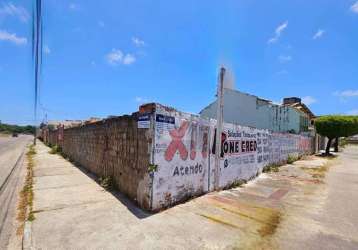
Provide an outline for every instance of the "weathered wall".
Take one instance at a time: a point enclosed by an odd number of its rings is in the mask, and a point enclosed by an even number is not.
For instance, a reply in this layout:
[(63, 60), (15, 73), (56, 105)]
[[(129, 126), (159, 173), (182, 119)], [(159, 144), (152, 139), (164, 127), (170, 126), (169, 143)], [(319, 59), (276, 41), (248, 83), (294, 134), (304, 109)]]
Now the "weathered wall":
[[(202, 119), (196, 116), (180, 112), (157, 105), (155, 113), (155, 132), (154, 161), (157, 166), (153, 180), (153, 197), (152, 206), (153, 210), (173, 205), (189, 197), (204, 193), (214, 189), (215, 137), (216, 121)], [(289, 155), (295, 156), (314, 153), (314, 139), (310, 137), (285, 133), (274, 133), (267, 130), (225, 123), (223, 127), (222, 142), (222, 151), (220, 155), (220, 163), (219, 186), (224, 189), (239, 180), (248, 180), (261, 173), (264, 166), (274, 163), (282, 163), (286, 161)]]
[[(295, 133), (300, 133), (300, 117), (304, 117), (308, 122), (308, 116), (294, 108), (270, 103), (255, 96), (230, 89), (224, 89), (224, 107), (223, 117), (225, 122), (263, 129), (267, 129), (276, 132), (282, 132), (295, 131)], [(215, 101), (200, 112), (202, 118), (216, 119), (217, 109), (217, 101)]]
[(48, 142), (52, 145), (60, 145), (64, 154), (85, 168), (99, 177), (111, 177), (116, 188), (133, 200), (138, 202), (143, 208), (149, 209), (150, 203), (150, 177), (148, 173), (151, 145), (151, 138), (149, 129), (141, 129), (137, 128), (137, 119), (133, 116), (124, 116), (116, 118), (108, 119), (88, 125), (64, 129), (62, 138), (60, 128), (54, 131), (50, 131)]
[[(203, 194), (214, 189), (215, 135), (216, 121), (200, 118), (199, 116), (181, 112), (158, 104), (143, 105), (136, 116), (126, 116), (105, 120), (87, 125), (65, 129), (61, 127), (54, 131), (43, 130), (43, 137), (45, 142), (55, 145), (60, 145), (64, 153), (72, 159), (99, 177), (112, 177), (118, 190), (126, 194), (133, 200), (137, 201), (141, 207), (151, 210), (157, 210), (168, 207), (194, 196)], [(248, 180), (260, 173), (265, 165), (285, 162), (289, 155), (311, 154), (314, 146), (312, 137), (282, 133), (275, 133), (268, 130), (242, 126), (224, 122), (222, 138), (222, 151), (220, 157), (219, 187), (224, 188), (229, 186), (240, 180)]]
[(157, 170), (154, 172), (153, 187), (153, 199), (152, 204), (154, 209), (158, 209), (163, 207), (167, 207), (193, 196), (202, 194), (208, 191), (208, 171), (210, 134), (210, 123), (196, 116), (179, 112), (173, 110), (169, 110), (163, 106), (157, 105), (155, 114), (155, 141), (154, 162), (157, 166)]

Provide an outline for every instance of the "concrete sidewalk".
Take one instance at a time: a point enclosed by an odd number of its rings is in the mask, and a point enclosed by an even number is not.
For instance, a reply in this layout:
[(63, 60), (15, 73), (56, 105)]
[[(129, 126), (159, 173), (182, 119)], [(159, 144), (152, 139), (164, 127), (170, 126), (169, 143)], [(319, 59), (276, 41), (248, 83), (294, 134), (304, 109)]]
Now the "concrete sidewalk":
[(314, 205), (318, 194), (325, 187), (326, 159), (314, 157), (281, 167), (279, 171), (261, 175), (256, 179), (240, 188), (208, 194), (156, 214), (151, 214), (141, 210), (120, 194), (107, 192), (96, 183), (90, 175), (71, 164), (60, 156), (48, 154), (49, 148), (39, 142), (37, 149), (34, 184), (35, 197), (34, 202), (35, 220), (29, 224), (25, 245), (34, 249), (234, 249), (274, 249), (281, 246), (288, 247), (285, 240), (287, 228), (292, 228), (286, 220), (294, 217), (295, 212)]

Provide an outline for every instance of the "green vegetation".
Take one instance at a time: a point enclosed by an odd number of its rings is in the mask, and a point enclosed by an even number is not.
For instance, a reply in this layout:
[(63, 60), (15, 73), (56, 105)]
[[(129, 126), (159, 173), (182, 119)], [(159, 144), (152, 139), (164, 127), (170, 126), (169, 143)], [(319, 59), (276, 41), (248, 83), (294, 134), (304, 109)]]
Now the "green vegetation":
[(230, 189), (239, 187), (243, 187), (241, 186), (247, 183), (247, 181), (243, 179), (238, 179), (240, 180), (236, 180), (234, 181), (230, 184), (223, 188), (224, 189)]
[(13, 125), (0, 123), (0, 133), (8, 134), (15, 133), (33, 134), (35, 130), (35, 127), (30, 125), (25, 126)]
[(287, 163), (287, 164), (291, 164), (300, 159), (300, 157), (299, 156), (289, 155), (288, 154)]
[(36, 151), (33, 144), (29, 148), (29, 150), (26, 155), (27, 157), (27, 172), (24, 186), (20, 193), (20, 196), (18, 206), (18, 212), (17, 219), (20, 223), (20, 225), (18, 229), (17, 230), (17, 235), (21, 235), (23, 231), (25, 220), (33, 221), (35, 218), (33, 211), (33, 200), (34, 196), (33, 187), (33, 172), (34, 162), (33, 157), (36, 153)]
[[(339, 137), (347, 137), (358, 133), (358, 116), (350, 116), (332, 115), (327, 116), (318, 117), (315, 121), (315, 126), (317, 131), (320, 135), (328, 137), (328, 141), (327, 143), (325, 155), (329, 155), (330, 153), (329, 151), (333, 140), (336, 139), (337, 142)], [(338, 150), (338, 143), (335, 144), (337, 152)]]
[(56, 145), (52, 146), (50, 151), (48, 152), (51, 154), (61, 154), (62, 152), (62, 150), (60, 146)]
[(109, 191), (111, 191), (114, 187), (114, 183), (112, 177), (100, 177), (98, 181), (100, 185), (101, 186), (105, 189)]
[(150, 164), (148, 168), (148, 172), (151, 172), (149, 173), (157, 171), (158, 165), (152, 164)]
[(263, 168), (263, 172), (265, 173), (274, 172), (278, 172), (279, 170), (280, 165), (278, 164), (272, 164), (268, 165)]

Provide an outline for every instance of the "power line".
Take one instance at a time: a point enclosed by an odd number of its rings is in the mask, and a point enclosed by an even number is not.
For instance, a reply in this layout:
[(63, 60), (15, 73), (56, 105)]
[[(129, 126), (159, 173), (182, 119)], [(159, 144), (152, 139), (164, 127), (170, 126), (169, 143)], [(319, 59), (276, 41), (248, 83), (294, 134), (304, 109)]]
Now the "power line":
[(41, 69), (42, 53), (42, 12), (41, 14), (42, 8), (42, 0), (35, 0), (35, 3), (33, 17), (33, 29), (32, 40), (33, 44), (32, 48), (33, 48), (34, 71), (34, 81), (35, 85), (34, 94), (34, 121), (35, 125), (34, 138), (34, 144), (36, 144), (36, 138), (37, 134), (36, 133), (37, 117), (38, 95)]

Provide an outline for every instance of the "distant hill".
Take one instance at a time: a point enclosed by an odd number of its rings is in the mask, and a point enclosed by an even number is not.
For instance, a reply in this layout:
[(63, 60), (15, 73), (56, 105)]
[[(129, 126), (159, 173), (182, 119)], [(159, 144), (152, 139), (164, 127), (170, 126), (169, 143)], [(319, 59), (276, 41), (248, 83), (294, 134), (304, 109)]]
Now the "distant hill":
[(8, 124), (0, 123), (0, 133), (3, 133), (10, 134), (15, 132), (16, 133), (33, 134), (35, 129), (34, 126), (29, 125), (25, 126), (14, 125)]

